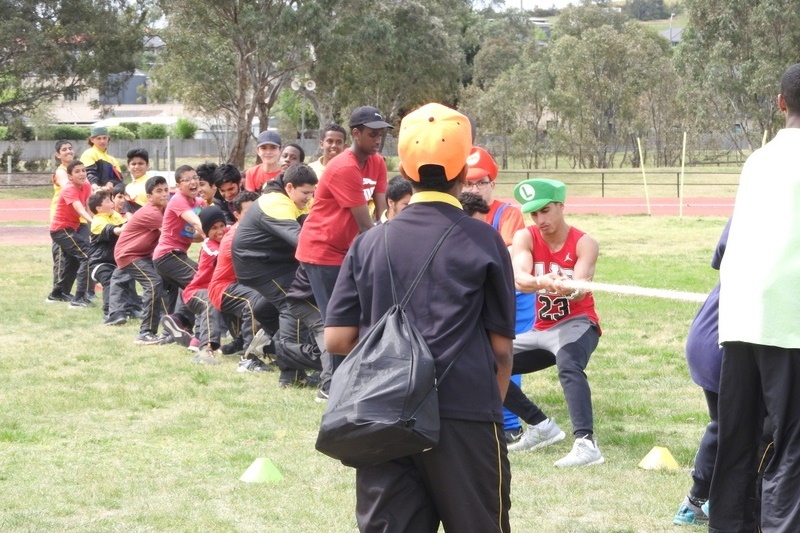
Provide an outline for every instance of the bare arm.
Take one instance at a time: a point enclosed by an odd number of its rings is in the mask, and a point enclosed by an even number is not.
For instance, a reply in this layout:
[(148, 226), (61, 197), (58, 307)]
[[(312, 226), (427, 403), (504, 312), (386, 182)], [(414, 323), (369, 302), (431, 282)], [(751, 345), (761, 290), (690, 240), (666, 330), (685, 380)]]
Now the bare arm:
[[(572, 279), (579, 281), (592, 281), (595, 272), (596, 262), (599, 255), (599, 246), (596, 240), (588, 235), (584, 234), (578, 241), (576, 245), (576, 261), (573, 273)], [(580, 301), (588, 294), (584, 291), (574, 291), (571, 289), (563, 287), (559, 282), (558, 292), (565, 295), (569, 295), (575, 300)]]
[(325, 348), (329, 353), (341, 355), (345, 356), (349, 354), (359, 341), (359, 331), (357, 326), (326, 326), (324, 336)]
[(513, 358), (513, 340), (494, 332), (488, 331), (492, 350), (494, 354), (497, 367), (496, 377), (501, 397), (504, 401), (506, 395), (512, 370)]
[(78, 214), (81, 217), (88, 222), (91, 222), (93, 218), (93, 214), (89, 213), (80, 201), (76, 200), (71, 204), (72, 206)]
[(202, 225), (198, 215), (192, 210), (187, 210), (181, 213), (181, 218), (192, 226), (195, 231), (195, 235), (194, 242), (199, 242), (201, 241), (206, 237), (202, 229)]
[(68, 175), (65, 169), (59, 168), (55, 172), (55, 182), (59, 187), (64, 188), (69, 182)]
[(532, 293), (544, 290), (551, 292), (555, 291), (556, 287), (555, 283), (558, 277), (552, 274), (548, 274), (541, 276), (535, 276), (532, 274), (533, 266), (533, 257), (532, 253), (533, 243), (531, 233), (526, 229), (516, 231), (513, 238), (511, 249), (511, 255), (515, 285), (516, 289), (524, 293)]
[(371, 219), (368, 206), (366, 205), (349, 208), (353, 217), (357, 223), (359, 228), (359, 232), (362, 233), (366, 231), (374, 226), (374, 221)]
[(375, 221), (380, 221), (382, 214), (386, 211), (387, 207), (386, 197), (385, 193), (376, 193), (372, 196), (375, 203), (374, 218)]

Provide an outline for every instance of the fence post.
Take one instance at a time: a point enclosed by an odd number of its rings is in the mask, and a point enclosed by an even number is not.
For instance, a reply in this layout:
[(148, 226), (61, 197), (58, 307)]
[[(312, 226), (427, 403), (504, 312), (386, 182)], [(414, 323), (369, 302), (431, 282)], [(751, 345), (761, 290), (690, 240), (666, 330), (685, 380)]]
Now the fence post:
[(11, 186), (12, 159), (12, 156), (8, 154), (7, 159), (7, 185)]
[(680, 198), (680, 172), (677, 172), (676, 175), (676, 183), (677, 197)]
[(605, 173), (603, 172), (601, 172), (601, 197), (604, 198), (605, 196)]

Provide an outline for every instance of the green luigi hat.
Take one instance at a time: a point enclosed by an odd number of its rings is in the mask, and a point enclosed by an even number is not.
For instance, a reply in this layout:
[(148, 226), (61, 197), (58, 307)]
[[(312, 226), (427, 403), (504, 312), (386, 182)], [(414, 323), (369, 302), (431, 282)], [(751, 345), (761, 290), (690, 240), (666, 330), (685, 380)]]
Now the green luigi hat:
[(566, 188), (565, 184), (557, 180), (538, 178), (525, 180), (521, 182), (515, 187), (514, 192), (515, 199), (522, 205), (522, 213), (528, 213), (535, 212), (550, 203), (555, 202), (563, 203), (566, 198)]

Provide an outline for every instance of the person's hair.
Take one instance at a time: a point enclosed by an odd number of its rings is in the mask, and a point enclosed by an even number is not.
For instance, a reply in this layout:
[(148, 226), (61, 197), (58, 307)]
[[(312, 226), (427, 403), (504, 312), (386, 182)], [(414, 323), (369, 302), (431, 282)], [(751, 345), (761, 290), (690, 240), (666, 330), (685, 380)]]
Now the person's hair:
[(419, 169), (420, 182), (411, 181), (412, 187), (415, 191), (450, 192), (458, 181), (457, 179), (447, 180), (444, 168), (440, 165), (427, 164), (429, 165), (422, 165)]
[(214, 179), (215, 185), (219, 188), (222, 184), (230, 182), (238, 184), (241, 184), (242, 180), (242, 176), (238, 168), (231, 164), (222, 164), (217, 167), (214, 172)]
[(62, 139), (55, 142), (55, 152), (57, 153), (59, 152), (61, 147), (68, 144), (71, 146), (73, 145), (72, 141), (64, 139)]
[(126, 194), (126, 188), (124, 184), (122, 183), (119, 183), (115, 184), (112, 190), (112, 200), (114, 195), (115, 196), (119, 194)]
[(324, 139), (327, 133), (331, 131), (338, 132), (342, 134), (345, 142), (347, 138), (347, 133), (345, 129), (341, 125), (334, 123), (330, 123), (320, 130), (320, 140)]
[(249, 202), (255, 202), (261, 196), (260, 193), (251, 191), (242, 191), (232, 200), (232, 206), (235, 212), (240, 213), (242, 212), (242, 204)]
[(85, 166), (83, 162), (79, 159), (75, 159), (68, 164), (66, 168), (67, 173), (71, 175), (75, 167), (79, 165)]
[(145, 188), (146, 194), (150, 195), (157, 186), (162, 185), (167, 185), (167, 181), (165, 177), (161, 176), (153, 176), (147, 180), (145, 184)]
[(92, 214), (97, 214), (97, 209), (103, 202), (107, 198), (111, 198), (110, 191), (103, 189), (104, 190), (99, 190), (91, 194), (87, 200), (87, 206)]
[(282, 147), (281, 154), (282, 154), (284, 150), (288, 147), (293, 147), (298, 150), (299, 154), (299, 160), (301, 163), (304, 162), (305, 157), (305, 153), (302, 147), (299, 145), (295, 143), (291, 143), (287, 144)]
[(475, 213), (487, 214), (490, 210), (490, 207), (480, 194), (470, 192), (463, 192), (457, 197), (467, 215), (471, 216)]
[(396, 175), (387, 183), (386, 199), (396, 202), (405, 197), (413, 194), (411, 184), (400, 175)]
[(127, 158), (127, 162), (130, 163), (133, 158), (138, 158), (143, 159), (149, 166), (149, 154), (147, 150), (143, 148), (135, 148), (128, 151), (126, 156)]
[(800, 114), (800, 63), (791, 66), (785, 71), (782, 77), (780, 90), (789, 112), (792, 115)]
[(215, 163), (210, 162), (206, 162), (196, 167), (196, 171), (201, 181), (207, 182), (211, 185), (216, 186), (215, 173), (218, 167)]
[(175, 176), (176, 184), (178, 181), (179, 183), (182, 178), (184, 173), (186, 173), (195, 170), (192, 166), (188, 165), (183, 165), (179, 167), (178, 167), (175, 172)]
[(284, 185), (291, 183), (295, 187), (306, 185), (316, 185), (319, 181), (314, 171), (307, 165), (303, 163), (299, 163), (289, 167), (285, 172), (283, 179)]

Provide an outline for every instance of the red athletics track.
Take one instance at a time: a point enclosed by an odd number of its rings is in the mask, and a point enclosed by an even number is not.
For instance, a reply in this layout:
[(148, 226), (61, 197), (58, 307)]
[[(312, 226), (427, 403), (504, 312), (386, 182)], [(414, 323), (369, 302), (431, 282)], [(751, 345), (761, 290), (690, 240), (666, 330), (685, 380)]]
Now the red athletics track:
[[(9, 245), (45, 245), (51, 242), (47, 228), (50, 199), (34, 199), (32, 200), (0, 200), (0, 224), (8, 225), (15, 222), (38, 223), (33, 225), (0, 228), (0, 246)], [(634, 215), (648, 214), (646, 198), (591, 198), (577, 197), (568, 199), (566, 204), (567, 214)], [(684, 198), (683, 216), (731, 216), (733, 208), (733, 198)], [(679, 216), (679, 203), (677, 198), (662, 198), (650, 198), (650, 214), (660, 216)], [(513, 204), (518, 205), (513, 200), (507, 199)]]

